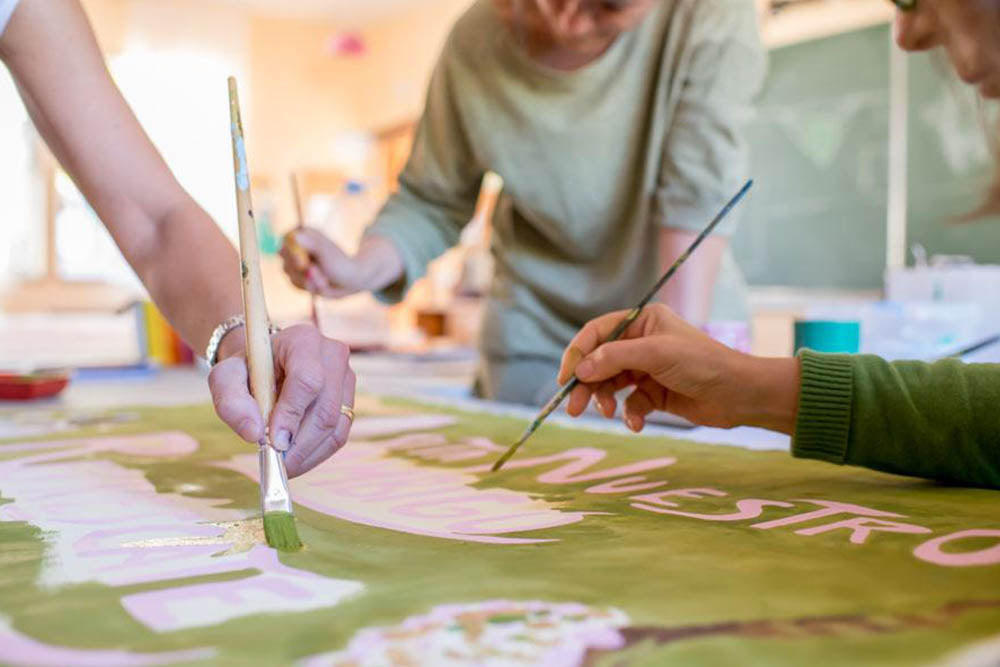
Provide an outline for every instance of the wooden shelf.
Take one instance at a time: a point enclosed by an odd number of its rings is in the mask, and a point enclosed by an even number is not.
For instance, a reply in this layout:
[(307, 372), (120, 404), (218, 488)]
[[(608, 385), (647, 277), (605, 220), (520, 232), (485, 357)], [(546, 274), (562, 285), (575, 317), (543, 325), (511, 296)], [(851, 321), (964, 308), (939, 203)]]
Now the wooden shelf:
[(772, 49), (891, 22), (894, 14), (893, 6), (885, 0), (809, 0), (785, 8), (776, 14), (767, 14), (762, 19), (762, 34), (765, 45)]

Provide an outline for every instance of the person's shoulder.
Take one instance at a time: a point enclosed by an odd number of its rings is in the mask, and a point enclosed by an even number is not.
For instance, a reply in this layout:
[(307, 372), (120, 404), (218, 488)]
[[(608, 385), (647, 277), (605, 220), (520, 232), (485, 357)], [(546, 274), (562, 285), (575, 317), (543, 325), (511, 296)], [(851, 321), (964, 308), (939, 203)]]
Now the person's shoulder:
[(688, 35), (687, 43), (693, 45), (705, 42), (735, 41), (742, 42), (756, 42), (759, 38), (759, 28), (756, 6), (754, 0), (676, 0), (662, 5), (660, 17), (666, 32), (679, 21), (683, 24)]
[(756, 3), (752, 0), (699, 0), (690, 2), (697, 21), (701, 24), (719, 29), (736, 32), (748, 29), (757, 30), (758, 24)]
[(713, 13), (725, 14), (750, 12), (751, 13), (756, 13), (756, 3), (752, 0), (682, 0), (682, 4), (690, 5), (693, 11), (706, 14)]
[(495, 35), (499, 25), (491, 0), (477, 0), (461, 14), (452, 27), (446, 40), (443, 53), (445, 57), (452, 57), (464, 60), (482, 57), (492, 41), (491, 36)]

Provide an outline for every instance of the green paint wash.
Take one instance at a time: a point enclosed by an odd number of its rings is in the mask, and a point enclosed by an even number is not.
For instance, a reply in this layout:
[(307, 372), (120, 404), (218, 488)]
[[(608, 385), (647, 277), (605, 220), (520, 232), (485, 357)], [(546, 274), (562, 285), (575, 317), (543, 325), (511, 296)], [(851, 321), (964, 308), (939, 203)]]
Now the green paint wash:
[[(126, 543), (177, 538), (213, 540), (216, 514), (256, 515), (259, 488), (236, 464), (257, 454), (230, 433), (208, 406), (139, 410), (136, 421), (95, 423), (85, 428), (0, 444), (0, 618), (10, 620), (0, 630), (49, 645), (81, 651), (124, 650), (145, 655), (208, 648), (216, 652), (204, 664), (274, 664), (336, 651), (348, 656), (360, 631), (368, 629), (387, 643), (405, 641), (398, 627), (415, 618), (423, 632), (459, 637), (472, 652), (499, 631), (517, 651), (541, 650), (539, 636), (569, 627), (566, 636), (598, 637), (593, 627), (617, 634), (621, 642), (613, 648), (596, 640), (585, 648), (591, 664), (925, 665), (1000, 631), (999, 539), (980, 533), (940, 545), (938, 553), (953, 556), (979, 552), (988, 562), (979, 566), (947, 567), (914, 556), (922, 544), (965, 531), (999, 531), (996, 492), (938, 486), (927, 482), (791, 459), (787, 454), (543, 426), (529, 448), (498, 475), (486, 474), (497, 450), (473, 456), (483, 437), (500, 446), (517, 436), (524, 424), (514, 419), (387, 401), (359, 410), (358, 431), (375, 435), (355, 438), (335, 459), (293, 483), (298, 531), (309, 549), (277, 555), (268, 566), (224, 543), (153, 547), (113, 563), (112, 574), (147, 556), (158, 575), (140, 580), (104, 581), (88, 574), (89, 562)], [(211, 591), (246, 585), (248, 591), (284, 590), (299, 598), (330, 581), (354, 582), (350, 593), (307, 610), (256, 612), (164, 631), (155, 615), (138, 616), (142, 603), (181, 592), (178, 615), (208, 613), (219, 604)], [(148, 490), (130, 489), (134, 513), (163, 505), (149, 523), (171, 529), (100, 539), (50, 513), (67, 512), (136, 479)], [(753, 527), (823, 510), (818, 502), (851, 504), (880, 516), (843, 513), (770, 528)], [(21, 488), (32, 475), (58, 477), (66, 495), (44, 503)], [(157, 456), (158, 433), (191, 434), (198, 444), (175, 456)], [(449, 415), (453, 422), (432, 428), (374, 428), (405, 416)], [(750, 520), (709, 520), (735, 514), (751, 500), (772, 501)], [(47, 419), (41, 412), (0, 412), (0, 420)], [(185, 568), (169, 568), (171, 549), (185, 554)], [(401, 531), (396, 522), (429, 533), (434, 529), (451, 538)], [(670, 465), (640, 469), (644, 462), (675, 458)], [(479, 538), (550, 540), (497, 544)], [(604, 456), (585, 465), (580, 449)], [(865, 526), (876, 528), (857, 544), (851, 541)], [(293, 591), (288, 574), (308, 574)], [(549, 521), (551, 528), (525, 522), (524, 515)], [(0, 663), (9, 640), (0, 634)], [(558, 523), (572, 512), (579, 520)]]

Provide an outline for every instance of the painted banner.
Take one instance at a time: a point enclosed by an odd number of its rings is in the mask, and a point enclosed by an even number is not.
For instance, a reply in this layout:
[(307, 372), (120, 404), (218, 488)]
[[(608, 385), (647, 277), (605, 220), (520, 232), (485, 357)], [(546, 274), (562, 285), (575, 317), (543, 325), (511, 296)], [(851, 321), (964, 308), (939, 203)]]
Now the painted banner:
[(257, 454), (230, 434), (206, 406), (72, 415), (44, 411), (0, 412), (0, 515), (0, 663), (19, 665), (297, 664), (306, 666), (463, 665), (873, 665), (996, 664), (999, 657), (1000, 581), (1000, 494), (791, 459), (787, 454), (545, 426), (501, 473), (490, 475), (489, 466), (525, 425), (509, 418), (363, 398), (350, 443), (340, 454), (291, 485), (304, 551), (280, 555), (264, 546), (258, 514)]

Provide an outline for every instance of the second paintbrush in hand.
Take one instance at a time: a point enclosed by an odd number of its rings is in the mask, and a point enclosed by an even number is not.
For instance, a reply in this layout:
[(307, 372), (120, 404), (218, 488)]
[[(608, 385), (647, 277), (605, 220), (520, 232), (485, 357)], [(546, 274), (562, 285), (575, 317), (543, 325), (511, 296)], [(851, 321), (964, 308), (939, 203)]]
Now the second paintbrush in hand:
[[(705, 228), (682, 255), (677, 259), (643, 299), (634, 307), (604, 342), (610, 342), (618, 340), (629, 326), (638, 318), (644, 308), (653, 299), (700, 245), (714, 230), (717, 226), (743, 198), (752, 187), (753, 181), (749, 180)], [(579, 379), (574, 377), (547, 403), (521, 436), (492, 467), (492, 472), (498, 472), (504, 465), (559, 406), (579, 384)]]

